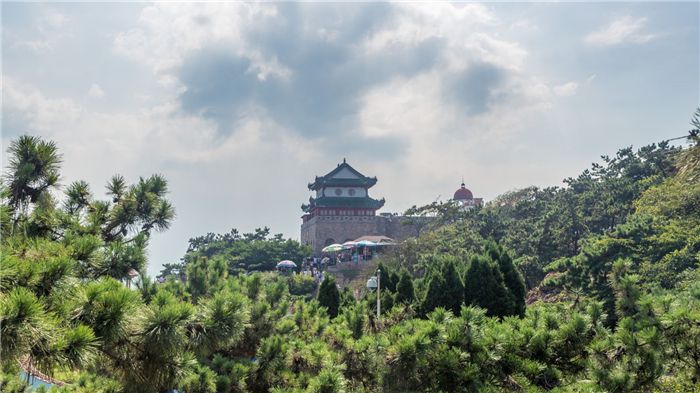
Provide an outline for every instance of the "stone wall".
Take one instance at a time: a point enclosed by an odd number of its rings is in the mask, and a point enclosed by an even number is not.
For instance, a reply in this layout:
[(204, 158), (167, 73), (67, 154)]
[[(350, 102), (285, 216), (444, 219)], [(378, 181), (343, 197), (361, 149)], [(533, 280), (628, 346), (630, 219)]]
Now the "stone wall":
[(320, 255), (323, 247), (333, 243), (342, 243), (367, 235), (382, 235), (401, 241), (409, 237), (420, 235), (431, 218), (425, 217), (379, 216), (316, 216), (301, 225), (301, 243), (311, 245), (314, 255)]

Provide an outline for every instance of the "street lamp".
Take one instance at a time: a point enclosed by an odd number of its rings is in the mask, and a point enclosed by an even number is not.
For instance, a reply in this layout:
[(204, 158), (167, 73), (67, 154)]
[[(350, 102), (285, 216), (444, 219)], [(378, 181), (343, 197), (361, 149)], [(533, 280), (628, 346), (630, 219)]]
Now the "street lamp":
[(369, 278), (366, 285), (369, 290), (377, 288), (377, 319), (379, 319), (381, 311), (380, 298), (380, 277), (381, 277), (380, 273), (381, 273), (380, 269), (377, 269), (377, 275)]

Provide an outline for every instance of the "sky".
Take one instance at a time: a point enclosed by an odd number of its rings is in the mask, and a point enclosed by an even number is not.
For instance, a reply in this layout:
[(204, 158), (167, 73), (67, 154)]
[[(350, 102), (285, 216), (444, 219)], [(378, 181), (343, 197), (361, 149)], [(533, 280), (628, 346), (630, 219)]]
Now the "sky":
[(177, 215), (169, 230), (151, 236), (148, 273), (155, 276), (163, 263), (176, 262), (185, 254), (188, 239), (208, 232), (249, 231), (266, 225), (274, 232), (299, 240), (301, 206), (311, 194), (306, 185), (345, 159), (360, 172), (380, 179), (369, 195), (387, 200), (383, 212), (400, 212), (412, 206), (450, 198), (463, 179), (476, 196), (488, 200), (510, 190), (531, 186), (562, 185), (562, 179), (574, 176), (604, 155), (626, 146), (638, 147), (687, 133), (690, 117), (700, 102), (700, 3), (238, 3), (2, 3), (2, 151), (18, 135), (31, 134), (55, 141), (63, 155), (62, 185), (86, 179), (97, 197), (104, 198), (104, 184), (117, 172), (132, 182), (155, 173), (166, 176)]

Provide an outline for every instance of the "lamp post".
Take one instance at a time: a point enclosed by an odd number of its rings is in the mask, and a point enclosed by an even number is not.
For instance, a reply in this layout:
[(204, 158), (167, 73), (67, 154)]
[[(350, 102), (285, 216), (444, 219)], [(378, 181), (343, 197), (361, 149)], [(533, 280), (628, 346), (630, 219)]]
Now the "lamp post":
[(377, 288), (377, 319), (379, 319), (381, 312), (381, 306), (380, 302), (381, 300), (380, 295), (381, 297), (380, 290), (381, 292), (380, 282), (381, 272), (379, 268), (377, 271), (377, 275), (369, 278), (366, 285), (369, 290)]
[(381, 297), (380, 291), (381, 293), (381, 274), (380, 269), (377, 269), (377, 319), (379, 320), (381, 312), (380, 295)]

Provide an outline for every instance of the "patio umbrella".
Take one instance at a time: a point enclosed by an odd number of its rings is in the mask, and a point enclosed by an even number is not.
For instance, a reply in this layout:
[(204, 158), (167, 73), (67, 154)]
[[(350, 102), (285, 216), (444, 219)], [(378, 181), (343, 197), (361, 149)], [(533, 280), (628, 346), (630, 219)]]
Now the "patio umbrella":
[(345, 249), (350, 249), (356, 247), (356, 243), (353, 241), (348, 241), (342, 244), (344, 250)]
[(355, 243), (357, 247), (371, 247), (378, 246), (376, 245), (378, 244), (368, 240), (362, 240)]
[(278, 262), (276, 266), (278, 268), (295, 268), (298, 266), (292, 261), (288, 260), (285, 260)]
[(333, 252), (341, 251), (343, 249), (343, 245), (339, 244), (335, 243), (337, 244), (332, 244), (323, 248), (322, 251), (322, 252), (326, 253)]

